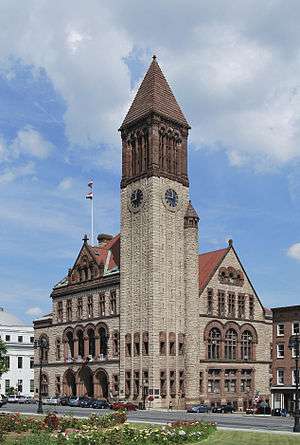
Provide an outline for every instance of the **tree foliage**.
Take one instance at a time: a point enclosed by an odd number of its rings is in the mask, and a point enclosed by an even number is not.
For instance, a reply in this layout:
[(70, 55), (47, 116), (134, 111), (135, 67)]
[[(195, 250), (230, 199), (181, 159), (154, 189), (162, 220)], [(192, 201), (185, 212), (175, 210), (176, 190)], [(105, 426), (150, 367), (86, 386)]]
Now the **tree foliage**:
[(8, 370), (7, 362), (6, 358), (7, 350), (6, 344), (0, 338), (0, 376)]

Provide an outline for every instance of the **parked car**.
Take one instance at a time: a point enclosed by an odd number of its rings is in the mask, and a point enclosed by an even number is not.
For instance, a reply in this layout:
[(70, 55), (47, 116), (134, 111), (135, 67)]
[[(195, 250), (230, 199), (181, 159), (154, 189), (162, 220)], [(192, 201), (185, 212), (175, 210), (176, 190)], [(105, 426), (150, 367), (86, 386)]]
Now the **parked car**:
[(97, 409), (108, 409), (110, 408), (110, 404), (105, 400), (95, 400), (93, 404), (92, 403), (92, 408)]
[(91, 408), (93, 404), (95, 401), (95, 399), (88, 397), (85, 398), (79, 402), (79, 406), (85, 408)]
[(25, 404), (26, 402), (26, 397), (24, 396), (18, 396), (18, 403), (21, 404)]
[(210, 409), (208, 406), (209, 405), (201, 404), (196, 404), (198, 405), (193, 405), (187, 408), (187, 413), (208, 413)]
[(282, 408), (276, 408), (272, 410), (271, 415), (274, 416), (279, 416), (286, 417), (287, 415), (288, 414), (286, 409), (284, 408), (280, 409)]
[(1, 406), (4, 404), (6, 404), (8, 400), (8, 397), (2, 394), (1, 397), (2, 405)]
[(18, 403), (18, 397), (15, 395), (12, 395), (8, 396), (8, 403)]
[(212, 409), (212, 413), (232, 413), (234, 411), (234, 407), (232, 405), (228, 404), (224, 405), (222, 405), (213, 407)]
[(111, 407), (114, 410), (122, 410), (135, 411), (138, 409), (137, 405), (134, 404), (130, 402), (116, 402), (112, 404)]
[(60, 397), (60, 405), (65, 406), (67, 406), (68, 405), (69, 397), (65, 396), (61, 396), (63, 397)]
[(60, 398), (58, 397), (50, 397), (44, 400), (46, 401), (42, 402), (49, 405), (54, 405), (56, 406), (60, 404)]
[(85, 400), (85, 397), (81, 396), (79, 397), (73, 396), (69, 398), (68, 402), (68, 406), (79, 407), (80, 407), (80, 403), (84, 400)]
[(255, 414), (271, 414), (271, 408), (267, 403), (263, 402), (262, 403), (258, 405), (255, 411)]

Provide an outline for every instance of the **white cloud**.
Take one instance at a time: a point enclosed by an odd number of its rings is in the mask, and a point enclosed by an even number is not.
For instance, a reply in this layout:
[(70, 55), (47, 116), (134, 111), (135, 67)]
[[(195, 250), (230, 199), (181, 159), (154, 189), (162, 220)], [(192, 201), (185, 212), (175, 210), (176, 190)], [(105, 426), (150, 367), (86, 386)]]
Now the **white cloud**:
[(34, 176), (35, 174), (35, 165), (32, 161), (22, 165), (5, 168), (3, 172), (0, 172), (0, 185), (7, 184), (12, 182), (19, 178), (29, 176)]
[(295, 259), (300, 261), (300, 243), (295, 243), (288, 248), (287, 253), (288, 256)]
[(37, 307), (32, 307), (27, 310), (26, 313), (28, 315), (34, 317), (38, 317), (42, 315), (43, 313), (42, 309), (36, 306)]
[(66, 177), (61, 180), (58, 186), (59, 189), (64, 191), (68, 190), (72, 188), (74, 182), (72, 178), (68, 177)]
[(9, 148), (16, 157), (18, 157), (25, 154), (36, 158), (43, 159), (47, 158), (53, 148), (53, 144), (45, 140), (39, 132), (30, 127), (26, 127), (19, 131), (16, 137), (12, 143)]

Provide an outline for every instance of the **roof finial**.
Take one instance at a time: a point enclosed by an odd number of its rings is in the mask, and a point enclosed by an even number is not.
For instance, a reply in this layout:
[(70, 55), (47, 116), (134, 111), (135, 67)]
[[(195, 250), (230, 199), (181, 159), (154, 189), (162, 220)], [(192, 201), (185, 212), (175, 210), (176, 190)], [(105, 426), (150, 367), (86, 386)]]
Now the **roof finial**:
[(152, 57), (153, 61), (155, 61), (157, 57), (154, 53)]
[(233, 241), (234, 240), (230, 239), (228, 241), (228, 245), (230, 248), (233, 244)]
[(87, 235), (88, 234), (85, 234), (82, 240), (83, 240), (84, 244), (87, 244), (87, 242), (89, 239)]

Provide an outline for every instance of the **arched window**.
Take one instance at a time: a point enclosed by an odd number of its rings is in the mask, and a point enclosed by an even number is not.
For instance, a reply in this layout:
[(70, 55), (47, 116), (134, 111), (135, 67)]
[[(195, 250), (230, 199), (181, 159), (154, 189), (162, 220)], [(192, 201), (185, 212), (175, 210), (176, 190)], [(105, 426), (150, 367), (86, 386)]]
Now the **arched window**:
[(46, 374), (42, 374), (41, 379), (41, 395), (44, 396), (48, 396), (48, 376)]
[(67, 344), (67, 359), (70, 359), (74, 357), (74, 347), (73, 332), (71, 332), (69, 331), (66, 336)]
[(235, 360), (237, 357), (237, 334), (235, 330), (234, 329), (230, 329), (226, 332), (225, 339), (225, 359), (230, 360)]
[(82, 330), (81, 329), (77, 331), (78, 349), (78, 356), (81, 358), (85, 357), (84, 356), (84, 335)]
[(253, 356), (253, 337), (251, 332), (249, 331), (245, 331), (242, 333), (241, 340), (241, 360), (246, 360), (244, 361), (252, 360)]
[(132, 339), (131, 334), (126, 334), (125, 339), (126, 355), (127, 357), (131, 357), (132, 353)]
[(220, 330), (217, 328), (212, 328), (210, 332), (209, 331), (208, 348), (208, 359), (219, 359), (220, 357), (220, 352), (221, 334)]
[[(41, 347), (40, 350), (40, 357), (42, 362), (47, 363), (48, 361), (48, 354), (49, 346), (49, 341), (47, 337), (48, 336), (42, 335), (40, 338), (40, 342), (48, 345), (47, 347)], [(42, 340), (45, 339), (44, 341)]]
[(135, 356), (139, 356), (140, 354), (140, 333), (135, 333), (134, 336), (134, 354)]
[(89, 355), (93, 357), (95, 356), (95, 335), (94, 330), (93, 328), (89, 328), (87, 332), (88, 337), (89, 351)]
[(115, 331), (113, 334), (113, 354), (114, 356), (118, 356), (119, 354), (119, 335), (118, 331)]
[(107, 357), (108, 347), (108, 334), (106, 328), (103, 326), (101, 326), (99, 330), (100, 344), (100, 358), (104, 359)]
[(149, 354), (149, 336), (148, 332), (143, 332), (143, 345), (142, 343), (143, 351), (143, 355), (144, 355), (148, 356)]
[(169, 334), (169, 355), (171, 356), (175, 356), (176, 354), (176, 337), (175, 333), (171, 332)]
[(159, 337), (159, 343), (160, 355), (166, 355), (166, 333), (164, 332), (160, 332)]

